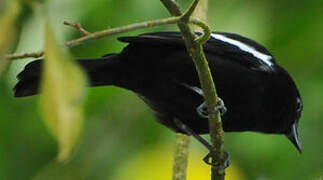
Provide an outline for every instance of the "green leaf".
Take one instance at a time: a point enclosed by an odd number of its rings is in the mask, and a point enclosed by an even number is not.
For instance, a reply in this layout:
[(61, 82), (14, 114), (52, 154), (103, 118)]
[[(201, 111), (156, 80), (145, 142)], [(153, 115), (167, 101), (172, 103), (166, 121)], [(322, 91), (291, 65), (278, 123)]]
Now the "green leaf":
[(58, 160), (63, 161), (67, 160), (75, 147), (82, 131), (83, 113), (83, 100), (85, 93), (86, 79), (85, 75), (77, 63), (75, 63), (69, 55), (61, 50), (57, 45), (54, 37), (49, 25), (46, 23), (45, 40), (45, 57), (43, 69), (43, 75), (41, 85), (41, 93), (40, 102), (45, 121), (48, 126), (58, 141), (59, 149)]
[(13, 46), (16, 36), (16, 32), (17, 30), (15, 26), (17, 20), (21, 9), (17, 1), (15, 0), (11, 0), (7, 1), (3, 1), (1, 4), (1, 10), (4, 10), (4, 12), (0, 14), (0, 76), (2, 73), (6, 68), (10, 61), (6, 59), (5, 56)]

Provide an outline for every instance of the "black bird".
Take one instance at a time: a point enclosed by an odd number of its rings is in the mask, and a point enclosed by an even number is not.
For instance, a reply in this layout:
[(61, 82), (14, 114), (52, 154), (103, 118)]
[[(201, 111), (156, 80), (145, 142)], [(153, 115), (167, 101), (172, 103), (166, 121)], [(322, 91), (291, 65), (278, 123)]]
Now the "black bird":
[[(155, 32), (132, 37), (120, 37), (119, 41), (130, 43), (118, 54), (109, 54), (100, 58), (79, 60), (77, 61), (88, 75), (92, 86), (115, 85), (135, 92), (153, 109), (157, 119), (160, 123), (177, 132), (192, 134), (179, 126), (178, 122), (183, 123), (193, 134), (204, 134), (209, 132), (208, 121), (203, 114), (203, 95), (196, 70), (190, 56), (187, 52), (181, 34), (177, 32)], [(273, 56), (261, 45), (254, 41), (236, 34), (215, 32), (204, 46), (205, 53), (217, 88), (218, 94), (226, 104), (227, 111), (222, 117), (224, 131), (231, 132), (251, 131), (274, 134), (283, 134), (293, 143), (300, 153), (302, 149), (298, 132), (298, 125), (303, 106), (299, 92), (294, 82), (288, 73), (276, 63)], [(39, 83), (41, 72), (42, 60), (38, 60), (28, 64), (18, 76), (19, 81), (14, 89), (16, 97), (30, 96), (38, 93)]]

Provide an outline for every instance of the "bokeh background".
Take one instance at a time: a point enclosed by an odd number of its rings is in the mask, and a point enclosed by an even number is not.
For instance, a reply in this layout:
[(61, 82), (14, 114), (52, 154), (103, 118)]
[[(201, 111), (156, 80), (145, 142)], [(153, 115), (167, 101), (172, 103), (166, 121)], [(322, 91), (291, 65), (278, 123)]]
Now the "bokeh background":
[[(53, 179), (75, 180), (130, 179), (138, 180), (163, 179), (170, 179), (176, 134), (158, 124), (154, 119), (151, 111), (134, 93), (115, 87), (99, 87), (88, 89), (88, 96), (86, 100), (84, 132), (82, 140), (70, 161), (63, 164), (56, 162), (57, 145), (42, 120), (38, 104), (39, 96), (18, 99), (13, 97), (12, 89), (16, 81), (16, 75), (30, 59), (14, 61), (0, 80), (0, 180)], [(228, 179), (241, 180), (251, 179), (260, 180), (285, 180), (294, 179), (305, 180), (318, 179), (323, 176), (323, 20), (323, 8), (321, 0), (282, 0), (278, 1), (266, 0), (239, 0), (215, 1), (211, 0), (208, 17), (210, 26), (217, 31), (235, 32), (253, 39), (265, 45), (274, 55), (278, 63), (287, 69), (296, 81), (304, 101), (304, 109), (300, 124), (300, 130), (304, 151), (301, 156), (283, 136), (267, 135), (255, 133), (226, 133), (225, 138), (225, 149), (230, 152), (232, 165), (228, 171)], [(79, 37), (80, 34), (73, 29), (62, 25), (64, 20), (81, 23), (88, 30), (92, 32), (106, 28), (170, 16), (159, 0), (72, 0), (66, 1), (48, 0), (48, 9), (55, 34), (62, 44), (67, 40)], [(43, 19), (35, 13), (25, 20), (16, 52), (32, 52), (43, 48)], [(117, 41), (115, 36), (91, 42), (71, 49), (71, 53), (76, 57), (98, 57), (109, 52), (118, 52), (126, 45)], [(202, 162), (202, 158), (207, 152), (204, 147), (192, 140), (188, 179), (200, 180), (209, 179), (209, 167)], [(168, 30), (177, 30), (174, 24), (127, 33), (121, 35), (133, 35), (145, 32)], [(190, 1), (182, 0), (182, 4), (187, 7)]]

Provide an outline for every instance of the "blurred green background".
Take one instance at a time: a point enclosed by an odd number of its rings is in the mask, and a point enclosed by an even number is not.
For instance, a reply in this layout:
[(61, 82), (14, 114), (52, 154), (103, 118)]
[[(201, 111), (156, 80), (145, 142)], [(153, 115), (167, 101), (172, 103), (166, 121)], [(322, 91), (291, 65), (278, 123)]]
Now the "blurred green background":
[[(18, 99), (13, 97), (12, 89), (16, 81), (15, 77), (30, 60), (18, 60), (12, 63), (9, 69), (0, 80), (0, 180), (57, 179), (75, 180), (82, 179), (100, 180), (105, 179), (170, 179), (173, 154), (176, 134), (155, 122), (151, 111), (134, 93), (115, 87), (99, 87), (88, 89), (88, 97), (86, 101), (84, 132), (81, 142), (71, 161), (64, 164), (56, 163), (57, 144), (49, 133), (39, 113), (39, 96)], [(278, 1), (266, 0), (244, 0), (214, 1), (210, 0), (209, 23), (214, 30), (238, 33), (251, 38), (266, 46), (276, 58), (277, 62), (287, 69), (296, 81), (304, 101), (304, 109), (300, 124), (300, 130), (304, 151), (301, 156), (283, 136), (267, 135), (252, 133), (226, 133), (225, 138), (225, 149), (230, 152), (232, 165), (228, 171), (229, 179), (281, 180), (292, 179), (316, 180), (323, 176), (323, 142), (322, 138), (323, 126), (323, 12), (322, 1), (316, 0), (282, 0)], [(60, 42), (79, 37), (80, 34), (73, 29), (62, 25), (63, 21), (79, 22), (88, 30), (92, 32), (106, 28), (170, 16), (159, 0), (72, 0), (66, 1), (52, 0), (47, 2), (52, 26)], [(43, 48), (43, 20), (35, 13), (31, 18), (25, 19), (17, 52), (32, 52)], [(71, 49), (72, 54), (76, 57), (98, 57), (109, 52), (118, 52), (126, 45), (117, 41), (115, 35), (113, 37), (91, 42)], [(201, 160), (207, 152), (204, 147), (192, 140), (189, 170), (189, 179), (209, 179), (209, 169)], [(177, 30), (176, 26), (170, 25), (126, 33), (121, 35), (133, 35), (145, 32), (168, 30)], [(187, 7), (190, 1), (182, 0), (182, 4)]]

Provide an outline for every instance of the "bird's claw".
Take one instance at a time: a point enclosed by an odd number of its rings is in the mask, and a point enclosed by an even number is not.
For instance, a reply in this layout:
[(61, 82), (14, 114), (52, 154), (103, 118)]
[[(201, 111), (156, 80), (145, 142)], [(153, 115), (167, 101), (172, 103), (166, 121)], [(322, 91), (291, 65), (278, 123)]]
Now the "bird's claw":
[(212, 166), (216, 166), (222, 169), (227, 169), (225, 168), (229, 167), (230, 163), (229, 157), (230, 157), (229, 153), (225, 151), (224, 153), (224, 157), (222, 162), (215, 162), (217, 163), (212, 162), (211, 153), (210, 151), (203, 159), (203, 161), (207, 164)]
[(217, 104), (218, 104), (213, 110), (209, 111), (207, 109), (206, 102), (204, 102), (196, 108), (198, 115), (203, 118), (208, 118), (208, 115), (211, 113), (217, 113), (219, 111), (222, 117), (227, 111), (227, 108), (226, 108), (224, 103), (222, 99), (220, 98), (217, 99)]

